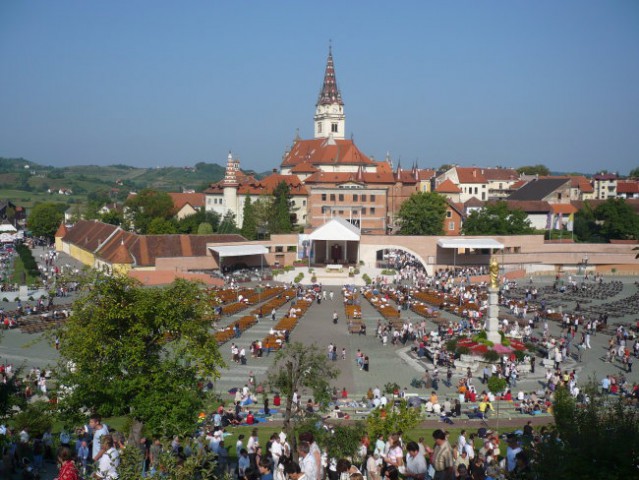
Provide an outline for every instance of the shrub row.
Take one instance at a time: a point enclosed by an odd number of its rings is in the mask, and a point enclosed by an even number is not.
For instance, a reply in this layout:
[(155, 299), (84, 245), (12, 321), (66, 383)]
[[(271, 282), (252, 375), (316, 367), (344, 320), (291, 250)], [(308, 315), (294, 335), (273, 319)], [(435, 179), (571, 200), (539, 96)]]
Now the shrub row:
[(16, 245), (16, 250), (19, 255), (22, 262), (25, 270), (29, 276), (36, 277), (40, 277), (40, 271), (36, 261), (32, 254), (31, 250), (24, 244)]

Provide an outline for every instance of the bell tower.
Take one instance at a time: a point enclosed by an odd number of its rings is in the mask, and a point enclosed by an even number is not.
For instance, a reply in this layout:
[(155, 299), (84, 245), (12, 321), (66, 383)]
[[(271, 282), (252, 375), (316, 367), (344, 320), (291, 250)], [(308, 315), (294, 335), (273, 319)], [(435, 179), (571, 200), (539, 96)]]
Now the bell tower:
[(344, 139), (345, 133), (345, 123), (344, 104), (341, 97), (341, 94), (337, 86), (331, 46), (330, 45), (323, 83), (316, 106), (316, 111), (314, 117), (314, 138), (325, 138)]

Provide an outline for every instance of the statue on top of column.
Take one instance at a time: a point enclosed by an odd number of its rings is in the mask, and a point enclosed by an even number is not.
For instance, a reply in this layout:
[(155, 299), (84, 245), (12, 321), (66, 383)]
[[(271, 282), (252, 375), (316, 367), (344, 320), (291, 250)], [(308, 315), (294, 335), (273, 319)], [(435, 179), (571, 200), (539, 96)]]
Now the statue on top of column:
[(499, 288), (499, 265), (497, 260), (497, 256), (493, 255), (490, 260), (489, 268), (490, 278), (490, 288)]

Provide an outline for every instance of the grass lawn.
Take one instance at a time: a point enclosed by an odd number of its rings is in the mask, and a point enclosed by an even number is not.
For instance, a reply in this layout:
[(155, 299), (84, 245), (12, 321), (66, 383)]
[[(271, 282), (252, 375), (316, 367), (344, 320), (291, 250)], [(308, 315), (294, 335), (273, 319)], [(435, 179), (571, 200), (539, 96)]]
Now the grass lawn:
[(32, 285), (38, 281), (38, 277), (35, 277), (31, 275), (25, 270), (23, 261), (19, 256), (15, 256), (14, 261), (13, 267), (13, 271), (9, 282), (21, 285), (27, 284), (28, 285)]

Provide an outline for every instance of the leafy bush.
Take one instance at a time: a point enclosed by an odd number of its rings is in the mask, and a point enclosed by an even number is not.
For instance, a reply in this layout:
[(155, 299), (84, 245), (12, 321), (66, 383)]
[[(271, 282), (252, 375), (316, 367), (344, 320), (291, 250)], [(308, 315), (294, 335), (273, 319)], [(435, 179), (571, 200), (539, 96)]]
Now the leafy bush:
[(526, 342), (525, 345), (526, 349), (531, 352), (535, 352), (537, 348), (535, 344), (531, 342)]
[(520, 350), (515, 350), (514, 353), (516, 360), (520, 362), (523, 361), (526, 355), (526, 353)]
[(44, 401), (37, 401), (27, 406), (27, 408), (18, 413), (13, 418), (14, 428), (17, 432), (27, 428), (29, 432), (34, 438), (41, 435), (53, 426), (54, 420), (49, 403)]
[(389, 382), (384, 385), (384, 392), (389, 394), (393, 394), (395, 391), (399, 391), (400, 387), (397, 383), (393, 382)]
[(499, 360), (500, 356), (496, 351), (492, 350), (487, 350), (483, 355), (484, 360), (485, 360), (489, 362), (495, 362)]
[(301, 272), (294, 278), (294, 282), (296, 283), (300, 283), (304, 277), (304, 273), (302, 272)]
[(504, 346), (510, 346), (511, 342), (509, 341), (511, 340), (506, 337), (502, 337), (501, 344)]
[(457, 339), (452, 339), (446, 342), (446, 347), (447, 351), (452, 352), (453, 352), (456, 350), (457, 346)]
[(370, 276), (365, 273), (362, 275), (362, 279), (365, 281), (366, 285), (370, 285), (372, 282), (372, 278), (371, 280)]
[(458, 346), (455, 351), (455, 352), (457, 356), (466, 355), (470, 354), (470, 348), (466, 346)]
[(481, 339), (487, 339), (487, 333), (485, 330), (481, 330), (480, 332), (473, 337), (473, 340), (478, 342), (480, 338)]
[(395, 275), (396, 273), (397, 272), (393, 269), (383, 269), (381, 272), (382, 275)]

